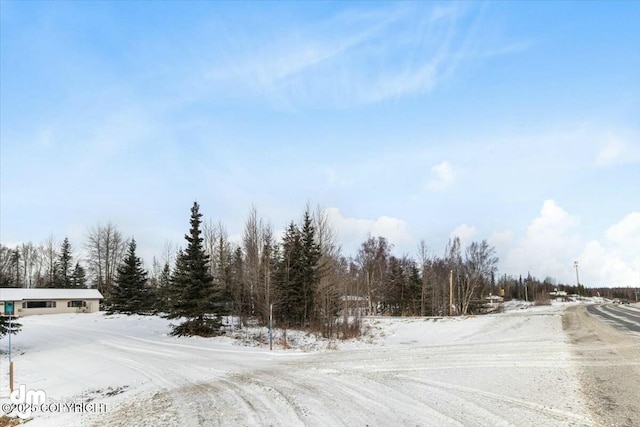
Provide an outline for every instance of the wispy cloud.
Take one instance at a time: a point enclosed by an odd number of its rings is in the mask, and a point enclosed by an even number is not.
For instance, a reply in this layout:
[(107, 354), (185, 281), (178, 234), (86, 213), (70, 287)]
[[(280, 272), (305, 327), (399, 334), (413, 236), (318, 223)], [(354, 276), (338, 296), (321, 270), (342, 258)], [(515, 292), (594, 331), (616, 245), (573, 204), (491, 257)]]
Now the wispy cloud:
[(441, 191), (446, 189), (450, 187), (454, 181), (454, 173), (452, 165), (448, 161), (444, 161), (434, 166), (431, 169), (432, 175), (432, 179), (428, 183), (428, 189), (435, 191)]
[(511, 53), (518, 50), (478, 46), (465, 43), (468, 35), (464, 22), (473, 18), (473, 8), (460, 4), (438, 5), (401, 3), (372, 10), (345, 11), (327, 20), (312, 23), (304, 28), (292, 26), (284, 29), (282, 35), (265, 39), (261, 45), (246, 46), (224, 63), (216, 63), (205, 75), (209, 85), (221, 90), (233, 87), (234, 95), (260, 99), (281, 108), (349, 107), (380, 102), (388, 99), (429, 92), (454, 70), (461, 60), (474, 55), (486, 55), (490, 52)]
[(598, 140), (603, 142), (597, 145), (601, 145), (596, 157), (596, 165), (602, 167), (610, 166), (621, 163), (633, 163), (640, 162), (640, 135), (635, 135), (635, 137), (627, 137), (608, 131), (605, 135), (598, 136)]

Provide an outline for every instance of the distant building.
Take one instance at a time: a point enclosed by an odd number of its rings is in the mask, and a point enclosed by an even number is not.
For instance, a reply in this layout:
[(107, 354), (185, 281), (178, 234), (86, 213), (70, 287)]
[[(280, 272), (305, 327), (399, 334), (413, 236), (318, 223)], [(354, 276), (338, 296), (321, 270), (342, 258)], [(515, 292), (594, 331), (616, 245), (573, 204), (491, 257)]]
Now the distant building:
[(13, 311), (11, 314), (19, 317), (31, 315), (88, 312), (98, 312), (100, 300), (104, 298), (101, 293), (96, 289), (66, 289), (34, 288), (30, 289), (22, 288), (0, 288), (0, 313), (9, 314), (7, 310), (10, 306), (7, 302), (13, 302)]
[(362, 316), (366, 314), (368, 306), (368, 301), (365, 297), (348, 295), (340, 297), (344, 316), (346, 310), (346, 315), (351, 316), (357, 315)]
[(503, 296), (492, 295), (490, 294), (489, 296), (485, 297), (485, 300), (487, 300), (491, 303), (500, 303), (504, 301), (504, 300)]
[(550, 292), (549, 295), (550, 298), (559, 301), (567, 301), (568, 297), (567, 292), (556, 289), (553, 290), (555, 291)]

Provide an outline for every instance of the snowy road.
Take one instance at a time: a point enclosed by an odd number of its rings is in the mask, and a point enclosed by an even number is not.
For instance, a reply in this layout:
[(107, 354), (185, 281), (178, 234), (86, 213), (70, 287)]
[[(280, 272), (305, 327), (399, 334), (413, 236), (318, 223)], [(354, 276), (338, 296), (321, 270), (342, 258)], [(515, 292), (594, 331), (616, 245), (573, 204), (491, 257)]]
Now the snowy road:
[[(15, 337), (17, 383), (46, 391), (49, 399), (80, 398), (108, 404), (107, 414), (36, 414), (29, 426), (74, 425), (146, 425), (150, 426), (243, 425), (355, 425), (359, 426), (416, 425), (432, 426), (465, 425), (595, 425), (580, 392), (579, 375), (563, 329), (561, 308), (546, 307), (491, 316), (444, 319), (372, 319), (372, 326), (380, 337), (374, 345), (361, 342), (344, 343), (339, 350), (308, 353), (239, 347), (227, 339), (174, 338), (166, 336), (166, 320), (155, 318), (106, 318), (100, 315), (66, 315), (23, 318), (23, 332)], [(2, 384), (6, 385), (5, 363), (3, 355)]]

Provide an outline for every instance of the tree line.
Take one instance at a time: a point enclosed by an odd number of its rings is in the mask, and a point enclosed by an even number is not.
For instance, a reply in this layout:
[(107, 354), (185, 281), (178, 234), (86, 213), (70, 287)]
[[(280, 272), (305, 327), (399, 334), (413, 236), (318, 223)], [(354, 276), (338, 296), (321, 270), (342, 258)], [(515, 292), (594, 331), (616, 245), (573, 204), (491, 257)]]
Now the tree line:
[[(426, 316), (471, 313), (475, 303), (490, 294), (532, 300), (550, 291), (551, 283), (537, 281), (529, 276), (524, 280), (503, 276), (496, 280), (498, 260), (494, 248), (485, 241), (472, 242), (464, 249), (458, 236), (449, 240), (442, 256), (434, 255), (424, 241), (420, 242), (417, 257), (393, 255), (392, 244), (384, 237), (370, 236), (361, 244), (355, 256), (343, 256), (336, 235), (324, 210), (306, 207), (300, 220), (290, 222), (281, 238), (276, 238), (271, 225), (259, 217), (255, 208), (251, 209), (245, 224), (241, 242), (231, 242), (223, 224), (203, 221), (199, 205), (195, 202), (191, 209), (189, 232), (185, 236), (185, 248), (176, 249), (167, 244), (161, 261), (154, 257), (152, 264), (147, 270), (138, 254), (134, 238), (125, 238), (111, 222), (90, 228), (84, 247), (87, 259), (75, 259), (70, 242), (66, 237), (58, 247), (52, 237), (39, 246), (28, 243), (12, 248), (0, 245), (0, 286), (37, 287), (94, 287), (102, 293), (106, 310), (111, 312), (134, 313), (163, 313), (169, 317), (184, 320), (173, 332), (177, 334), (213, 335), (220, 330), (223, 316), (231, 315), (239, 327), (250, 322), (266, 324), (272, 307), (275, 320), (282, 327), (313, 329), (329, 336), (347, 336), (351, 320), (362, 315)], [(453, 308), (449, 304), (451, 287), (453, 291)]]

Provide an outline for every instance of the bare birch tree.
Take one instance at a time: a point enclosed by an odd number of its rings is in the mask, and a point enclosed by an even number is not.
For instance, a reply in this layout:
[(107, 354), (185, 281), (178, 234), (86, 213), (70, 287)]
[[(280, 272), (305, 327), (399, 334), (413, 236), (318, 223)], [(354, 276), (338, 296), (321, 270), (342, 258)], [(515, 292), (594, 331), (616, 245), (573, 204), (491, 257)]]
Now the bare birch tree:
[(37, 287), (42, 282), (43, 268), (43, 264), (42, 247), (34, 245), (30, 242), (23, 245), (22, 250), (27, 262), (24, 267), (25, 271), (25, 276), (29, 278), (28, 280), (27, 287), (32, 288)]
[(386, 274), (391, 247), (387, 240), (383, 237), (376, 238), (369, 236), (367, 240), (362, 243), (355, 260), (360, 269), (361, 279), (363, 281), (368, 305), (368, 314), (372, 315), (377, 313), (378, 305), (383, 289), (382, 288)]
[(109, 221), (105, 226), (99, 224), (90, 229), (87, 238), (86, 248), (88, 256), (89, 271), (92, 276), (94, 286), (100, 291), (107, 301), (110, 297), (114, 282), (116, 277), (117, 269), (122, 260), (128, 245), (128, 239), (124, 239), (114, 224)]
[(247, 310), (248, 314), (252, 316), (255, 314), (256, 296), (256, 292), (259, 284), (260, 268), (260, 261), (262, 253), (262, 246), (263, 240), (261, 235), (261, 231), (263, 227), (262, 221), (258, 219), (256, 207), (252, 206), (248, 217), (245, 223), (245, 227), (243, 236), (242, 245), (244, 253), (244, 264), (245, 272), (244, 277), (248, 286), (249, 298)]
[(456, 235), (454, 238), (449, 240), (446, 251), (445, 258), (448, 266), (453, 275), (454, 287), (453, 305), (458, 313), (461, 309), (461, 301), (460, 297), (463, 284), (461, 283), (465, 280), (461, 250), (461, 239)]
[(429, 249), (424, 240), (422, 239), (419, 244), (418, 248), (418, 252), (420, 260), (421, 278), (420, 310), (420, 315), (425, 316), (427, 312), (427, 307), (429, 304), (429, 300), (433, 300), (433, 294), (429, 292), (430, 276), (431, 275), (430, 268), (430, 263)]
[(279, 301), (276, 294), (273, 279), (277, 267), (278, 255), (278, 248), (273, 236), (273, 231), (270, 224), (262, 223), (260, 232), (261, 240), (261, 257), (259, 265), (259, 276), (258, 281), (259, 283), (256, 294), (256, 307), (261, 323), (266, 324), (269, 318), (270, 308), (272, 304), (278, 305)]
[(330, 221), (327, 211), (318, 206), (313, 216), (316, 235), (316, 239), (320, 249), (319, 272), (319, 281), (316, 298), (318, 314), (315, 317), (319, 319), (322, 324), (322, 333), (326, 336), (332, 336), (334, 333), (337, 316), (340, 309), (340, 297), (346, 296), (345, 289), (339, 289), (341, 284), (346, 284), (347, 280), (342, 280), (340, 258), (340, 247), (337, 241), (337, 234)]
[(497, 271), (498, 258), (495, 254), (495, 248), (489, 245), (485, 239), (481, 243), (473, 242), (466, 248), (464, 267), (465, 272), (460, 295), (462, 310), (462, 314), (467, 314), (471, 300), (475, 297), (476, 291), (491, 280), (491, 276)]
[(0, 287), (10, 287), (13, 283), (11, 270), (12, 271), (11, 249), (3, 244), (0, 244)]
[(59, 244), (51, 234), (41, 246), (42, 248), (43, 265), (45, 272), (45, 276), (42, 285), (48, 287), (54, 286), (56, 271), (56, 263), (59, 256)]

